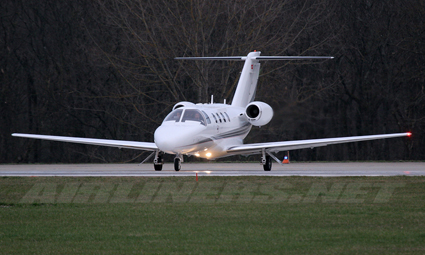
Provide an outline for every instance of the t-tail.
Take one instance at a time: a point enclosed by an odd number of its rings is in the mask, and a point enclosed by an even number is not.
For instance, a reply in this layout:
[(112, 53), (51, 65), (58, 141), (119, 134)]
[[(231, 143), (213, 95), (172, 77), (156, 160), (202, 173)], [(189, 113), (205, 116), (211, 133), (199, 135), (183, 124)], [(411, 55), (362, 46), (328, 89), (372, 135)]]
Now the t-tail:
[(254, 101), (255, 97), (256, 89), (259, 76), (260, 69), (260, 65), (259, 61), (268, 60), (304, 60), (331, 59), (334, 57), (328, 56), (260, 56), (261, 52), (255, 51), (250, 53), (246, 56), (215, 57), (178, 57), (174, 59), (187, 60), (224, 60), (245, 61), (234, 96), (232, 102), (232, 106), (242, 107), (246, 107), (250, 103)]

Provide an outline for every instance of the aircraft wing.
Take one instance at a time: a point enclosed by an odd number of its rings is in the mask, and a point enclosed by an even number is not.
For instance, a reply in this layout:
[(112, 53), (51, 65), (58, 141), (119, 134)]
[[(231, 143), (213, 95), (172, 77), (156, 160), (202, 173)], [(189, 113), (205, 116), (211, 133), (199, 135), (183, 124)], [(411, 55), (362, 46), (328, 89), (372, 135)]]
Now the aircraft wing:
[(227, 154), (256, 154), (261, 153), (263, 149), (269, 152), (273, 152), (294, 150), (299, 149), (320, 147), (335, 144), (354, 142), (371, 140), (391, 138), (408, 136), (412, 136), (410, 132), (405, 133), (397, 133), (391, 134), (371, 135), (359, 136), (343, 137), (333, 138), (315, 139), (303, 140), (289, 141), (273, 142), (263, 143), (243, 144), (229, 147), (227, 150)]
[(120, 140), (99, 139), (87, 138), (71, 137), (61, 136), (39, 135), (29, 134), (13, 133), (12, 136), (19, 137), (38, 139), (55, 141), (66, 142), (85, 144), (103, 146), (132, 149), (154, 151), (158, 149), (155, 143), (145, 142), (128, 141)]

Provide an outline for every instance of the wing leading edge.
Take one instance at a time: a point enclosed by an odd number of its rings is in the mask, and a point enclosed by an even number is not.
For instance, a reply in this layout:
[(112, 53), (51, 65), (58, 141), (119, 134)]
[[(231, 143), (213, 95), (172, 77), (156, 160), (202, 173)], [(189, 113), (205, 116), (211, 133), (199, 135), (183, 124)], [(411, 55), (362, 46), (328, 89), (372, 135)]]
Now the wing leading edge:
[(19, 137), (38, 139), (55, 141), (66, 142), (85, 144), (92, 145), (105, 146), (121, 148), (132, 149), (152, 151), (158, 150), (158, 149), (155, 143), (130, 141), (118, 140), (101, 139), (87, 138), (71, 137), (61, 136), (39, 135), (29, 134), (13, 133), (12, 136)]
[(272, 142), (266, 143), (242, 144), (243, 145), (232, 146), (227, 149), (227, 153), (235, 155), (238, 154), (256, 154), (261, 153), (263, 149), (269, 152), (273, 152), (294, 150), (299, 149), (320, 147), (335, 144), (355, 142), (381, 139), (392, 138), (398, 137), (411, 136), (410, 132), (405, 133), (400, 133), (377, 135), (354, 136), (348, 137), (328, 138), (291, 141)]

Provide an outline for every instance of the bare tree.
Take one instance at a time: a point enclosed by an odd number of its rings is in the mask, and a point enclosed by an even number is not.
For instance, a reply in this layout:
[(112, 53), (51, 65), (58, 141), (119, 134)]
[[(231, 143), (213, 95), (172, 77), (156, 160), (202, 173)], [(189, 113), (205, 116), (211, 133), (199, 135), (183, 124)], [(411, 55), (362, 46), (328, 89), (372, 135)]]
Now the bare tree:
[(133, 140), (153, 141), (153, 132), (174, 104), (179, 101), (207, 102), (213, 93), (216, 101), (231, 100), (242, 66), (242, 62), (214, 61), (175, 61), (176, 56), (226, 56), (245, 55), (255, 49), (269, 55), (334, 55), (335, 60), (322, 62), (266, 62), (262, 64), (256, 99), (272, 104), (276, 115), (268, 127), (254, 129), (247, 142), (282, 140), (397, 132), (411, 130), (414, 134), (413, 142), (402, 140), (380, 141), (298, 151), (292, 153), (292, 159), (309, 160), (386, 159), (402, 158), (423, 159), (425, 151), (416, 149), (424, 146), (425, 138), (419, 135), (425, 129), (424, 88), (424, 4), (418, 0), (406, 3), (366, 1), (348, 2), (325, 0), (216, 1), (138, 0), (134, 1), (126, 0), (54, 2), (29, 0), (25, 1), (1, 1), (0, 6), (0, 115), (0, 162), (22, 161), (103, 162), (132, 160), (140, 156), (139, 152), (37, 141), (25, 141), (10, 137), (10, 132), (23, 132)]

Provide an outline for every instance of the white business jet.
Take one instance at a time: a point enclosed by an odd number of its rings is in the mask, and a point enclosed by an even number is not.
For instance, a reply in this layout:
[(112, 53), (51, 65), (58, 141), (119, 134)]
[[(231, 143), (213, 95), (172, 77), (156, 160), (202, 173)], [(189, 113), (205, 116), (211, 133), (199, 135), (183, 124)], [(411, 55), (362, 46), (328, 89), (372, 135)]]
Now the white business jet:
[(243, 144), (243, 140), (248, 134), (253, 126), (262, 126), (268, 124), (273, 116), (273, 110), (268, 104), (254, 100), (260, 68), (260, 61), (273, 60), (283, 60), (330, 59), (334, 57), (311, 56), (260, 56), (261, 52), (253, 51), (246, 56), (230, 57), (179, 57), (178, 60), (232, 60), (245, 61), (233, 99), (231, 104), (212, 103), (206, 104), (186, 102), (180, 102), (174, 105), (171, 111), (154, 133), (154, 142), (144, 142), (83, 138), (13, 133), (12, 136), (67, 142), (151, 151), (153, 152), (142, 163), (153, 157), (154, 169), (158, 171), (162, 170), (164, 153), (175, 155), (174, 164), (174, 169), (179, 172), (183, 159), (183, 155), (194, 156), (212, 160), (218, 158), (235, 155), (242, 155), (261, 154), (261, 163), (265, 171), (270, 171), (272, 167), (272, 159), (280, 163), (282, 162), (273, 154), (280, 151), (287, 151), (306, 148), (311, 148), (335, 144), (380, 139), (409, 136), (411, 132), (387, 134), (304, 140)]

